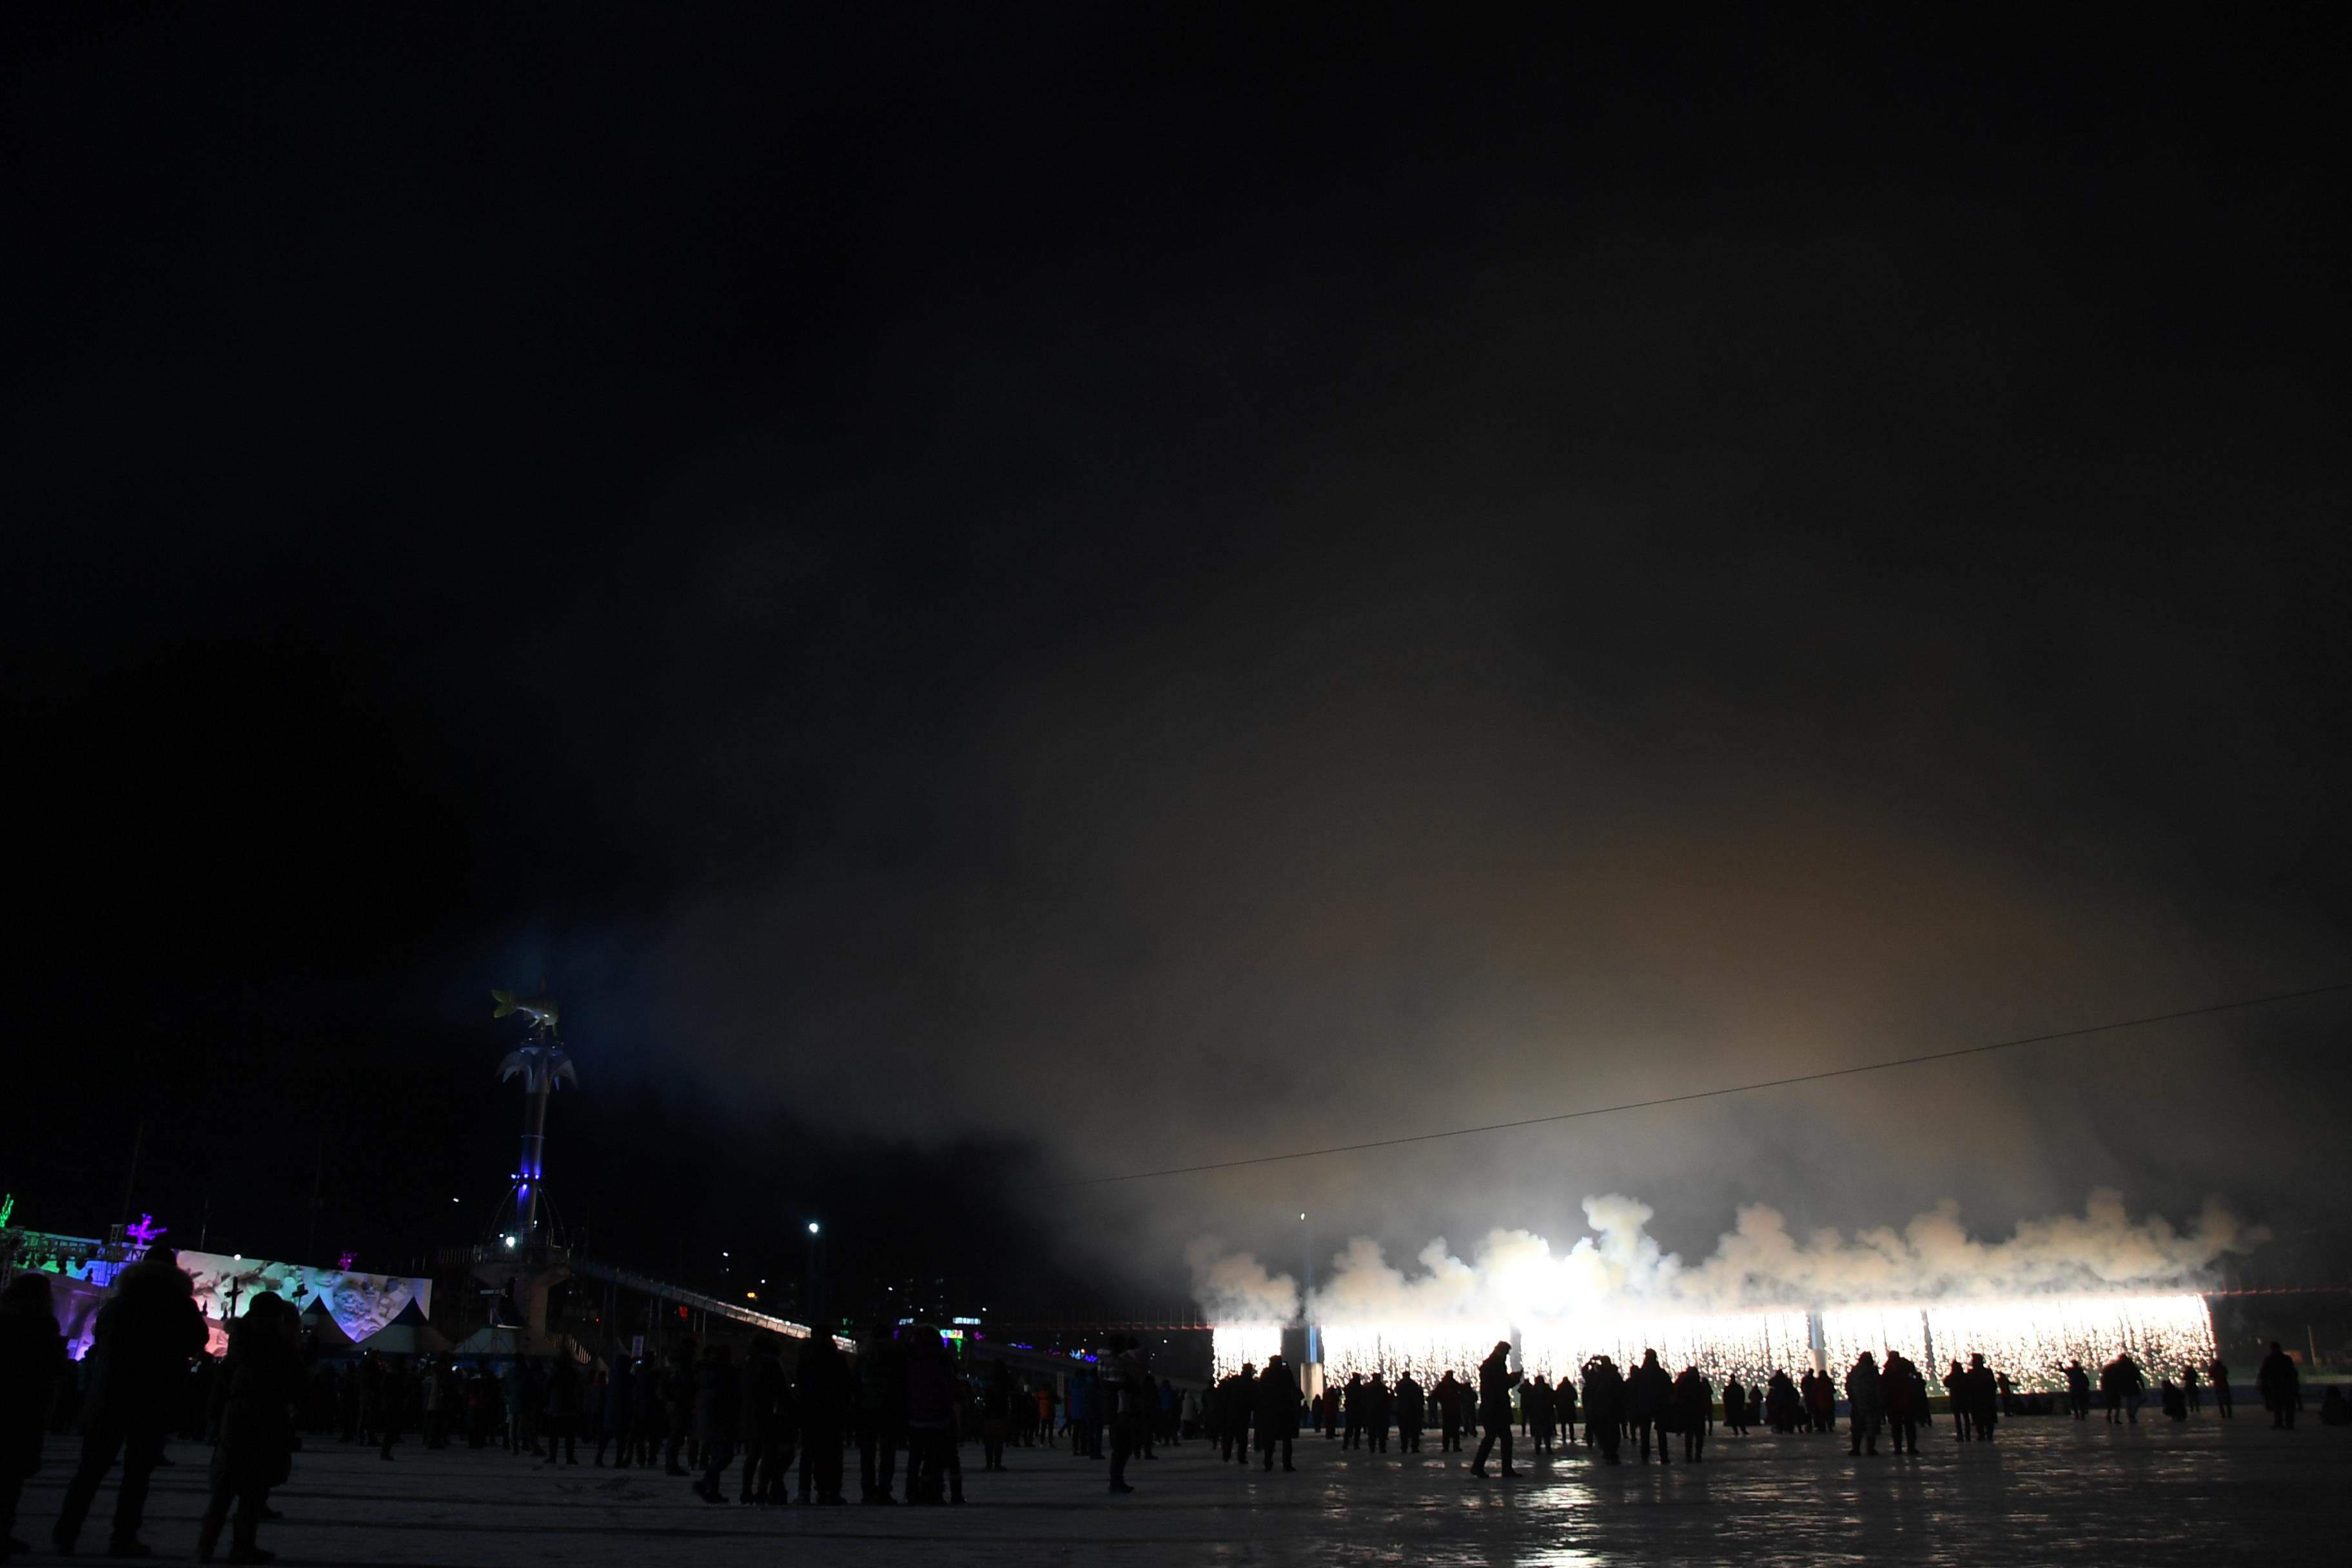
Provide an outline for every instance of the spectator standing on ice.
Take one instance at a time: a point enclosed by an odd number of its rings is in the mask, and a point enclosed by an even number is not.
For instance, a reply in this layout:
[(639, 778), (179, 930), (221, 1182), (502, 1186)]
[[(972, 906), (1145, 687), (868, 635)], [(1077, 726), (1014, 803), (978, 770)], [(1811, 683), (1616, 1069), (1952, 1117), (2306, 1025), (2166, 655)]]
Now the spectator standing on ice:
[(59, 1380), (69, 1365), (64, 1341), (54, 1321), (49, 1277), (32, 1270), (16, 1277), (0, 1295), (0, 1558), (10, 1552), (17, 1504), (25, 1480), (39, 1468), (43, 1455), (43, 1438)]
[(147, 1556), (138, 1538), (153, 1468), (157, 1467), (190, 1363), (205, 1350), (207, 1330), (188, 1276), (178, 1268), (176, 1253), (159, 1247), (116, 1277), (113, 1298), (99, 1312), (81, 1419), (83, 1436), (79, 1463), (66, 1489), (52, 1537), (61, 1554), (71, 1553), (97, 1490), (119, 1452), (124, 1463), (109, 1550), (115, 1556)]
[(1299, 1429), (1299, 1394), (1288, 1367), (1278, 1353), (1273, 1356), (1257, 1378), (1255, 1411), (1257, 1439), (1265, 1469), (1270, 1472), (1274, 1466), (1276, 1444), (1280, 1443), (1282, 1468), (1286, 1472), (1294, 1470), (1294, 1443)]
[(733, 1460), (740, 1435), (741, 1388), (740, 1370), (733, 1365), (730, 1348), (721, 1343), (709, 1347), (697, 1377), (697, 1401), (694, 1415), (698, 1458), (702, 1473), (692, 1489), (708, 1502), (723, 1503), (727, 1500), (719, 1485), (719, 1477)]
[(1877, 1439), (1884, 1415), (1884, 1387), (1881, 1373), (1871, 1352), (1864, 1351), (1845, 1377), (1845, 1390), (1849, 1402), (1850, 1453), (1856, 1456), (1866, 1454), (1875, 1457)]
[(1925, 1377), (1915, 1363), (1891, 1350), (1883, 1372), (1883, 1399), (1895, 1453), (1917, 1454), (1918, 1430), (1927, 1418), (1928, 1394)]
[(1521, 1375), (1508, 1368), (1509, 1342), (1501, 1340), (1479, 1367), (1478, 1414), (1483, 1434), (1471, 1468), (1472, 1475), (1485, 1479), (1487, 1474), (1484, 1467), (1490, 1449), (1499, 1441), (1503, 1476), (1517, 1477), (1511, 1463), (1513, 1415), (1510, 1394)]
[[(268, 1563), (275, 1555), (257, 1546), (257, 1536), (270, 1489), (287, 1479), (295, 1440), (291, 1414), (303, 1380), (296, 1343), (297, 1314), (284, 1298), (262, 1292), (233, 1327), (228, 1352), (214, 1386), (208, 1425), (218, 1434), (210, 1467), (210, 1498), (200, 1522), (195, 1557), (209, 1563), (234, 1502), (235, 1513), (230, 1563)], [(146, 1555), (119, 1550), (110, 1547), (110, 1555)]]
[(1675, 1380), (1673, 1400), (1674, 1420), (1682, 1432), (1685, 1460), (1696, 1463), (1703, 1459), (1703, 1447), (1712, 1424), (1714, 1392), (1710, 1382), (1694, 1366), (1687, 1366)]
[(1971, 1355), (1969, 1367), (1965, 1376), (1965, 1387), (1970, 1416), (1979, 1440), (1990, 1442), (1993, 1440), (1998, 1416), (1998, 1387), (1994, 1373), (1979, 1352)]
[(1622, 1377), (1610, 1358), (1602, 1354), (1587, 1362), (1582, 1369), (1585, 1433), (1588, 1445), (1597, 1444), (1606, 1464), (1621, 1464), (1620, 1449), (1625, 1415), (1626, 1392)]
[(1638, 1433), (1641, 1461), (1648, 1463), (1653, 1432), (1656, 1434), (1659, 1464), (1669, 1462), (1667, 1426), (1671, 1415), (1673, 1380), (1661, 1365), (1654, 1349), (1645, 1349), (1643, 1361), (1627, 1380), (1632, 1417)]
[(1395, 1392), (1400, 1452), (1420, 1453), (1421, 1436), (1426, 1415), (1426, 1393), (1410, 1371), (1401, 1374)]
[(2233, 1408), (2229, 1369), (2217, 1354), (2206, 1366), (2207, 1382), (2213, 1391), (2217, 1413), (2221, 1418), (2233, 1419)]
[(2273, 1428), (2293, 1430), (2301, 1401), (2299, 1371), (2279, 1342), (2273, 1342), (2270, 1351), (2258, 1368), (2257, 1384), (2264, 1406), (2272, 1414)]

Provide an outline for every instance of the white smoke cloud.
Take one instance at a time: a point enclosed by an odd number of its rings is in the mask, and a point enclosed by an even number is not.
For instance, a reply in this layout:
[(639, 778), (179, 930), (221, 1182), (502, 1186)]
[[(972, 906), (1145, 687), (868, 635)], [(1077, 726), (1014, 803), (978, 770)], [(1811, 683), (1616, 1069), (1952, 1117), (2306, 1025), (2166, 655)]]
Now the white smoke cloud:
[[(1412, 1273), (1391, 1265), (1378, 1241), (1359, 1236), (1333, 1258), (1333, 1275), (1307, 1301), (1318, 1323), (1523, 1322), (1570, 1314), (1752, 1311), (1863, 1303), (1937, 1303), (2197, 1286), (2224, 1254), (2249, 1252), (2268, 1236), (2211, 1197), (2185, 1230), (2160, 1215), (2134, 1221), (2120, 1193), (2104, 1188), (2092, 1192), (2083, 1213), (2024, 1221), (2006, 1239), (1980, 1240), (1964, 1228), (1958, 1204), (1948, 1199), (1900, 1226), (1792, 1235), (1783, 1215), (1765, 1205), (1746, 1205), (1710, 1255), (1693, 1264), (1666, 1250), (1646, 1230), (1654, 1210), (1620, 1194), (1586, 1198), (1582, 1205), (1592, 1233), (1556, 1254), (1548, 1239), (1523, 1229), (1489, 1231), (1465, 1262), (1439, 1237), (1422, 1249)], [(1229, 1253), (1213, 1237), (1187, 1249), (1200, 1300), (1213, 1321), (1288, 1321), (1299, 1304), (1291, 1277), (1272, 1276), (1247, 1253)]]
[(1228, 1252), (1220, 1237), (1203, 1236), (1186, 1247), (1186, 1259), (1192, 1269), (1195, 1296), (1211, 1323), (1288, 1323), (1297, 1317), (1299, 1296), (1297, 1281), (1289, 1275), (1272, 1275), (1251, 1254)]

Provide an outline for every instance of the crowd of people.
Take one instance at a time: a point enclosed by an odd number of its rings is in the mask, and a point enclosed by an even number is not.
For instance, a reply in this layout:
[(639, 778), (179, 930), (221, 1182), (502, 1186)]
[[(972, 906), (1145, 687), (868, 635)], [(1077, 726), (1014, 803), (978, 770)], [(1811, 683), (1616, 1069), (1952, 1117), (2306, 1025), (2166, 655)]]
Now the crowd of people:
[[(487, 1359), (305, 1356), (296, 1310), (278, 1296), (258, 1295), (231, 1328), (225, 1356), (207, 1355), (208, 1327), (172, 1253), (159, 1248), (119, 1276), (79, 1369), (68, 1363), (44, 1274), (19, 1275), (0, 1297), (0, 1553), (25, 1551), (12, 1532), (23, 1481), (40, 1466), (45, 1432), (78, 1430), (81, 1449), (51, 1532), (56, 1550), (71, 1554), (106, 1476), (121, 1466), (107, 1550), (115, 1558), (149, 1555), (141, 1535), (149, 1481), (171, 1436), (212, 1444), (208, 1494), (194, 1549), (208, 1563), (227, 1531), (230, 1563), (269, 1563), (257, 1532), (304, 1437), (370, 1446), (387, 1461), (410, 1433), (429, 1448), (497, 1449), (553, 1464), (656, 1469), (713, 1505), (844, 1504), (850, 1450), (862, 1504), (963, 1502), (962, 1446), (977, 1438), (982, 1470), (1004, 1469), (1008, 1449), (1064, 1447), (1079, 1463), (1101, 1461), (1110, 1493), (1131, 1493), (1130, 1463), (1190, 1438), (1206, 1439), (1222, 1461), (1293, 1471), (1303, 1430), (1374, 1456), (1421, 1454), (1433, 1427), (1437, 1453), (1457, 1452), (1475, 1435), (1473, 1476), (1515, 1476), (1515, 1437), (1538, 1458), (1581, 1442), (1602, 1463), (1668, 1461), (1677, 1440), (1685, 1462), (1700, 1462), (1718, 1419), (1728, 1432), (1835, 1433), (1843, 1398), (1850, 1454), (1914, 1453), (1931, 1421), (1927, 1373), (1900, 1352), (1861, 1353), (1841, 1379), (1813, 1369), (1716, 1385), (1695, 1365), (1671, 1373), (1653, 1349), (1628, 1371), (1595, 1355), (1572, 1376), (1522, 1375), (1504, 1341), (1474, 1370), (1436, 1376), (1356, 1374), (1309, 1397), (1279, 1354), (1196, 1390), (1154, 1375), (1142, 1345), (1120, 1335), (1058, 1376), (1019, 1375), (999, 1360), (970, 1373), (933, 1326), (875, 1324), (849, 1357), (824, 1333), (793, 1342), (761, 1333), (742, 1346), (683, 1338), (654, 1352)], [(2054, 1413), (2044, 1395), (2020, 1391), (1979, 1353), (1942, 1375), (1955, 1441), (1992, 1443), (2003, 1418)], [(2136, 1424), (2149, 1388), (2147, 1374), (2127, 1352), (2092, 1373), (2076, 1361), (2062, 1370), (2067, 1412), (2087, 1420), (2095, 1384), (2109, 1424)], [(2163, 1414), (2182, 1421), (2212, 1393), (2220, 1416), (2232, 1416), (2229, 1369), (2217, 1359), (2158, 1378)], [(2292, 1427), (2304, 1399), (2296, 1363), (2273, 1343), (2255, 1380), (2274, 1426)], [(2320, 1415), (2328, 1425), (2352, 1423), (2341, 1389), (2329, 1387)]]
[[(1392, 1429), (1399, 1454), (1420, 1453), (1429, 1428), (1435, 1427), (1439, 1452), (1459, 1451), (1466, 1436), (1479, 1436), (1471, 1473), (1485, 1479), (1489, 1454), (1499, 1454), (1500, 1475), (1512, 1477), (1514, 1431), (1539, 1456), (1576, 1443), (1580, 1413), (1583, 1442), (1604, 1464), (1619, 1464), (1630, 1448), (1641, 1462), (1670, 1463), (1669, 1437), (1678, 1438), (1685, 1462), (1700, 1462), (1718, 1418), (1729, 1433), (1831, 1434), (1837, 1432), (1842, 1395), (1851, 1456), (1875, 1458), (1883, 1436), (1895, 1454), (1917, 1454), (1920, 1433), (1932, 1424), (1930, 1384), (1924, 1369), (1898, 1352), (1862, 1352), (1841, 1378), (1809, 1368), (1792, 1379), (1784, 1368), (1748, 1384), (1729, 1373), (1720, 1393), (1696, 1365), (1671, 1373), (1651, 1349), (1629, 1373), (1602, 1354), (1554, 1382), (1511, 1368), (1509, 1342), (1499, 1342), (1474, 1373), (1444, 1372), (1426, 1385), (1409, 1370), (1390, 1384), (1381, 1373), (1358, 1373), (1304, 1399), (1278, 1355), (1264, 1369), (1246, 1363), (1213, 1386), (1203, 1404), (1203, 1426), (1223, 1460), (1249, 1464), (1255, 1434), (1261, 1467), (1273, 1469), (1276, 1447), (1287, 1470), (1302, 1420), (1348, 1449), (1387, 1454)], [(1965, 1365), (1954, 1359), (1941, 1379), (1955, 1441), (1992, 1443), (2002, 1418), (2054, 1414), (2047, 1396), (2022, 1391), (1975, 1352)], [(2201, 1391), (2211, 1389), (2221, 1416), (2232, 1416), (2228, 1367), (2219, 1358), (2161, 1378), (2158, 1395), (2166, 1416), (2180, 1421), (2202, 1408)], [(2263, 1362), (2256, 1384), (2275, 1426), (2292, 1427), (2302, 1403), (2299, 1368), (2275, 1342)], [(2127, 1352), (2101, 1368), (2097, 1384), (2110, 1424), (2136, 1424), (2147, 1387), (2147, 1375)], [(2069, 1409), (2077, 1420), (2088, 1417), (2091, 1377), (2077, 1360), (2063, 1369)], [(2331, 1384), (2321, 1416), (2329, 1425), (2352, 1424), (2352, 1403)]]

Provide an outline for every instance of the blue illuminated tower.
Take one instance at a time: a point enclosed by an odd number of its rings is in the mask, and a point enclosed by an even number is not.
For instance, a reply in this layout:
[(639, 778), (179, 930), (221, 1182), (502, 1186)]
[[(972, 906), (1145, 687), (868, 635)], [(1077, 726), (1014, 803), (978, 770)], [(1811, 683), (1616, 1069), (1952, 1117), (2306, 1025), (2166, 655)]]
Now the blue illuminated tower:
[(538, 1244), (537, 1218), (543, 1184), (545, 1129), (548, 1101), (559, 1081), (577, 1082), (575, 1070), (556, 1033), (559, 1013), (551, 997), (520, 1002), (513, 992), (492, 991), (497, 1004), (494, 1018), (520, 1013), (532, 1020), (529, 1044), (509, 1053), (500, 1064), (499, 1081), (521, 1076), (526, 1096), (525, 1124), (511, 1199), (517, 1226), (513, 1244), (528, 1248)]

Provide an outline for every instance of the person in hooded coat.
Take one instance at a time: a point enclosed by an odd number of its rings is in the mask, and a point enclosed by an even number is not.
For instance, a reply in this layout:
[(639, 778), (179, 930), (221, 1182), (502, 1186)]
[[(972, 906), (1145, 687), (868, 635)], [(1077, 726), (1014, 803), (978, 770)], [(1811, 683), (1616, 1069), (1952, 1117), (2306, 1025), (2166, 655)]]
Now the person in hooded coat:
[(207, 1329), (189, 1277), (177, 1267), (176, 1253), (159, 1247), (116, 1277), (113, 1297), (99, 1312), (82, 1415), (83, 1441), (79, 1463), (67, 1488), (51, 1538), (62, 1555), (71, 1553), (99, 1487), (120, 1453), (123, 1472), (113, 1517), (110, 1552), (128, 1557), (149, 1554), (137, 1539), (152, 1471), (156, 1468), (191, 1363), (206, 1349)]
[(1727, 1429), (1734, 1435), (1746, 1435), (1748, 1423), (1747, 1413), (1747, 1391), (1735, 1372), (1728, 1376), (1724, 1391), (1724, 1412)]
[(267, 1292), (255, 1297), (246, 1314), (232, 1327), (229, 1348), (214, 1387), (208, 1425), (218, 1434), (210, 1466), (210, 1499), (200, 1523), (196, 1552), (198, 1562), (210, 1563), (234, 1502), (235, 1513), (231, 1563), (267, 1563), (275, 1554), (257, 1547), (257, 1537), (270, 1489), (288, 1479), (295, 1440), (293, 1415), (303, 1382), (296, 1340), (298, 1315), (283, 1298)]
[(1484, 1467), (1489, 1451), (1500, 1442), (1501, 1473), (1507, 1478), (1518, 1475), (1512, 1466), (1512, 1389), (1519, 1383), (1521, 1373), (1508, 1368), (1509, 1342), (1500, 1340), (1478, 1369), (1478, 1415), (1483, 1436), (1471, 1465), (1471, 1474), (1484, 1479), (1487, 1474)]
[(43, 1455), (43, 1438), (59, 1381), (69, 1365), (63, 1337), (55, 1322), (48, 1275), (29, 1271), (11, 1281), (0, 1297), (0, 1560), (12, 1551), (16, 1508), (25, 1480), (39, 1468)]

